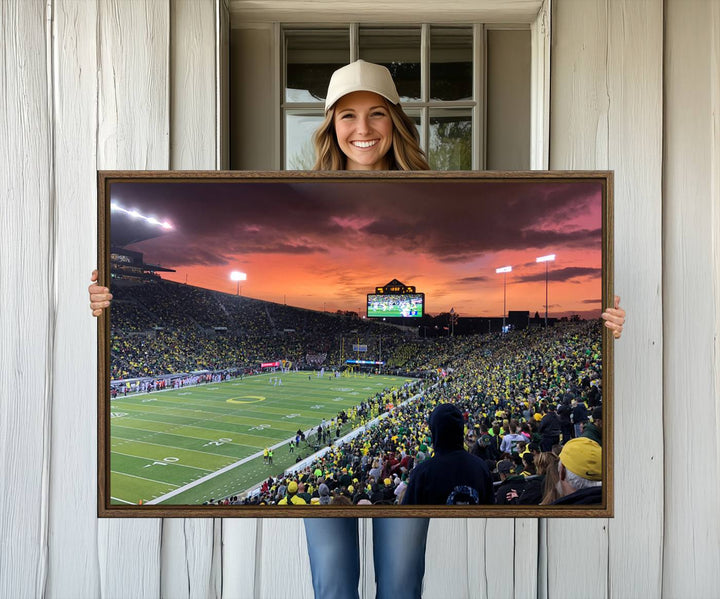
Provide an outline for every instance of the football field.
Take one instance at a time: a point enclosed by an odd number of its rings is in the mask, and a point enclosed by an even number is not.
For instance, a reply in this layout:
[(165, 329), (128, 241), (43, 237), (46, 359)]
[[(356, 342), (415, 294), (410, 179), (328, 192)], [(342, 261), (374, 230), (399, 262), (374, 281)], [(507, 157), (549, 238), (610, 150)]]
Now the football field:
[[(317, 427), (323, 418), (329, 421), (341, 410), (350, 408), (386, 389), (400, 388), (410, 378), (360, 374), (338, 377), (326, 374), (323, 378), (307, 372), (256, 375), (228, 381), (116, 398), (111, 403), (111, 459), (110, 488), (111, 502), (116, 505), (146, 503), (197, 504), (239, 493), (294, 464), (298, 455), (308, 457), (313, 451), (303, 443), (292, 454), (287, 443), (298, 430), (306, 431)], [(262, 454), (264, 447), (274, 447), (273, 466), (264, 464)], [(350, 431), (349, 423), (342, 433)]]

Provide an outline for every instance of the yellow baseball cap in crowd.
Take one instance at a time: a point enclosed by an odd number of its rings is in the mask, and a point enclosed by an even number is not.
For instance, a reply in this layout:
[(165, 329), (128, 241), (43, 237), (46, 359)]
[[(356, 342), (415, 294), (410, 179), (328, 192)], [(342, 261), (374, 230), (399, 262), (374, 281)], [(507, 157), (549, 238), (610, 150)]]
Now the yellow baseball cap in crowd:
[(596, 481), (602, 480), (602, 449), (599, 444), (586, 437), (578, 437), (569, 441), (564, 445), (559, 457), (560, 460), (565, 467), (576, 475), (589, 480)]

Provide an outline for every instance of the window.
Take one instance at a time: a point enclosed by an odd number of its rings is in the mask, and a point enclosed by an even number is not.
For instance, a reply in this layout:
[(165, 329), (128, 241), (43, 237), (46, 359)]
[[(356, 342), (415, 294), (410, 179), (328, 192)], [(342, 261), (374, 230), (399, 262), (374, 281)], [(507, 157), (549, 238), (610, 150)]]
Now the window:
[(312, 168), (314, 157), (311, 136), (324, 116), (324, 98), (330, 76), (335, 69), (357, 58), (385, 65), (393, 75), (404, 110), (417, 124), (423, 148), (427, 153), (431, 168), (439, 170), (468, 170), (483, 165), (482, 131), (483, 103), (481, 96), (484, 66), (480, 58), (484, 53), (478, 51), (484, 40), (482, 26), (447, 26), (421, 25), (398, 27), (352, 25), (347, 27), (303, 29), (287, 28), (282, 33), (284, 74), (282, 107), (283, 121), (283, 165), (284, 169), (303, 170)]
[[(437, 170), (460, 169), (524, 170), (530, 168), (531, 134), (531, 30), (529, 25), (378, 25), (360, 24), (284, 25), (267, 22), (238, 25), (230, 33), (230, 168), (240, 170), (311, 169), (315, 160), (311, 137), (324, 116), (324, 97), (332, 71), (359, 58), (388, 66), (394, 76), (405, 112), (414, 119), (431, 166)], [(540, 86), (534, 92), (540, 100), (544, 88)], [(538, 105), (541, 111), (548, 109), (546, 100)]]

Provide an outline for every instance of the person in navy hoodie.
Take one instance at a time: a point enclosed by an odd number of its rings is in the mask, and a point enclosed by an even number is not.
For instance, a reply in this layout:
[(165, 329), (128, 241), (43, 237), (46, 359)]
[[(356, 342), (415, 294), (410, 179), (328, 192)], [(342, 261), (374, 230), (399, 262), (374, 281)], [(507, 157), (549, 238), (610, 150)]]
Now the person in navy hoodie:
[(462, 414), (456, 405), (449, 403), (443, 403), (434, 408), (429, 420), (434, 451), (434, 456), (418, 465), (411, 471), (407, 490), (403, 499), (403, 504), (419, 504), (432, 505), (452, 503), (493, 504), (493, 486), (491, 474), (485, 461), (464, 450), (464, 420)]

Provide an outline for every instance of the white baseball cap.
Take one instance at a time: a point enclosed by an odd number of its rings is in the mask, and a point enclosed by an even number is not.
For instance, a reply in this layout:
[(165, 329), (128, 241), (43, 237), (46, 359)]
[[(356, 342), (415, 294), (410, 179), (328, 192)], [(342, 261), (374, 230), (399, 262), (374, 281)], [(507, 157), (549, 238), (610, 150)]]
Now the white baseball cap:
[(399, 96), (389, 70), (385, 66), (358, 60), (336, 70), (333, 74), (329, 83), (325, 105), (326, 112), (343, 96), (356, 91), (369, 91), (381, 95), (393, 104), (398, 104)]

